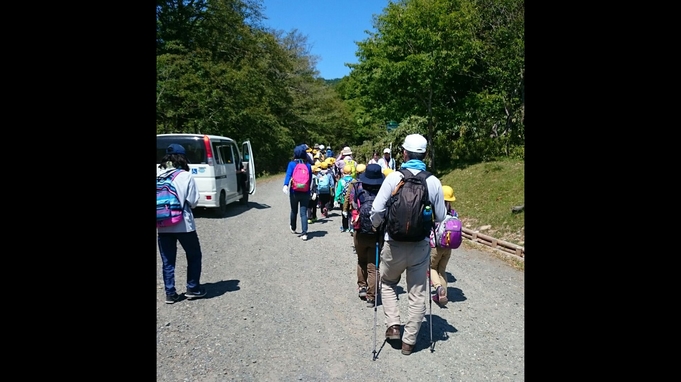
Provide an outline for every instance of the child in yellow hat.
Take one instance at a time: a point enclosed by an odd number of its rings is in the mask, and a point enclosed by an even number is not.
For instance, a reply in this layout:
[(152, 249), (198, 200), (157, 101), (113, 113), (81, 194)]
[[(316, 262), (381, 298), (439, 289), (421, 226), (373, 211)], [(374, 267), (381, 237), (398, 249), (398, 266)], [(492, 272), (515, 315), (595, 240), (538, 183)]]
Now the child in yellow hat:
[[(342, 209), (345, 202), (345, 199), (348, 188), (353, 178), (351, 173), (353, 168), (351, 165), (344, 165), (342, 170), (343, 176), (338, 180), (335, 195), (335, 200)], [(349, 229), (348, 214), (347, 210), (342, 210), (342, 224), (340, 228), (340, 232), (348, 232)]]
[[(431, 249), (430, 270), (430, 274), (431, 284), (435, 293), (431, 296), (432, 300), (441, 306), (445, 306), (448, 302), (447, 293), (446, 268), (452, 253), (452, 249), (436, 247), (434, 252)], [(449, 215), (457, 216), (456, 210), (452, 209), (451, 203), (456, 200), (454, 193), (453, 188), (444, 184), (442, 187), (444, 196), (446, 210)]]
[(310, 190), (311, 196), (308, 202), (307, 214), (308, 216), (308, 224), (313, 223), (317, 220), (317, 207), (318, 199), (317, 201), (318, 193), (318, 175), (320, 171), (320, 167), (315, 164), (312, 168), (312, 178)]

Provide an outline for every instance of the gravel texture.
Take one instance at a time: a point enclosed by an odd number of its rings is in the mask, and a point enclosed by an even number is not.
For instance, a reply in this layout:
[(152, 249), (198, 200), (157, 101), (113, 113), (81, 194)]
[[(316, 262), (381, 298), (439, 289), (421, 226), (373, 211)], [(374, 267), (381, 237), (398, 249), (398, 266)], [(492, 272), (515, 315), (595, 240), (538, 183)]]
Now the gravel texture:
[[(450, 301), (444, 309), (432, 304), (434, 351), (430, 351), (429, 306), (413, 354), (406, 356), (384, 340), (385, 327), (382, 306), (378, 307), (374, 327), (374, 310), (357, 297), (355, 265), (351, 234), (339, 232), (340, 210), (333, 210), (330, 217), (309, 225), (308, 241), (303, 241), (288, 230), (289, 198), (281, 192), (283, 176), (258, 181), (256, 194), (251, 196), (248, 206), (231, 204), (226, 218), (216, 218), (208, 211), (196, 211), (198, 231), (203, 252), (202, 281), (208, 292), (206, 298), (165, 304), (160, 257), (157, 251), (157, 381), (525, 381), (524, 300), (524, 273), (491, 254), (464, 244), (452, 254), (448, 267), (448, 294)], [(176, 273), (177, 293), (185, 292), (186, 260), (180, 246)], [(403, 324), (407, 314), (407, 294), (399, 293)], [(377, 360), (371, 360), (374, 347), (378, 352)], [(404, 276), (399, 285), (406, 288)]]

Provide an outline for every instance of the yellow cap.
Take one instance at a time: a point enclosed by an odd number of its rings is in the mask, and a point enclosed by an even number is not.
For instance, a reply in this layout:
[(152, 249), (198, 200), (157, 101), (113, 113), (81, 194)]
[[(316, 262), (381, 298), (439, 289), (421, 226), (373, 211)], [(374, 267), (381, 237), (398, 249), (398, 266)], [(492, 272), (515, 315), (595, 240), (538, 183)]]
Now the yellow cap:
[(350, 174), (352, 170), (352, 166), (348, 164), (343, 167), (343, 173), (346, 174)]
[(316, 166), (312, 166), (312, 169), (313, 173), (319, 172), (320, 170), (320, 168)]
[(364, 172), (366, 169), (366, 165), (364, 164), (357, 164), (356, 167), (356, 173), (359, 173), (357, 174)]
[(382, 172), (384, 176), (388, 176), (391, 173), (395, 171), (389, 168), (386, 168), (382, 170)]
[(448, 186), (444, 185), (446, 186), (442, 186), (444, 196), (444, 200), (447, 201), (452, 202), (456, 200), (455, 196), (454, 195), (454, 189), (453, 191), (452, 187)]
[(325, 161), (323, 163), (322, 161), (320, 165), (321, 169), (327, 169), (329, 164), (327, 163), (329, 162)]

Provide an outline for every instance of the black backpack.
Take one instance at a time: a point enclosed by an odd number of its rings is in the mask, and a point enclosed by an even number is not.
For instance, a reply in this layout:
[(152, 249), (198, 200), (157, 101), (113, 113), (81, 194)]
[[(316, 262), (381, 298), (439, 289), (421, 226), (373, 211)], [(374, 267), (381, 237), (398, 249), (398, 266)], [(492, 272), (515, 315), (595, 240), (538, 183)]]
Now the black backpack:
[(417, 175), (413, 175), (408, 169), (397, 170), (402, 173), (404, 177), (393, 191), (387, 205), (388, 212), (386, 229), (392, 239), (397, 241), (416, 242), (423, 240), (428, 237), (433, 227), (433, 217), (431, 213), (429, 222), (424, 222), (424, 208), (431, 205), (429, 197), (428, 188), (426, 179), (432, 174), (426, 171), (421, 171)]
[(376, 197), (378, 190), (365, 189), (360, 182), (355, 190), (355, 196), (354, 200), (355, 204), (359, 206), (358, 213), (359, 219), (359, 226), (354, 227), (356, 231), (365, 234), (377, 234), (372, 228), (372, 224), (370, 218), (371, 211), (373, 202)]

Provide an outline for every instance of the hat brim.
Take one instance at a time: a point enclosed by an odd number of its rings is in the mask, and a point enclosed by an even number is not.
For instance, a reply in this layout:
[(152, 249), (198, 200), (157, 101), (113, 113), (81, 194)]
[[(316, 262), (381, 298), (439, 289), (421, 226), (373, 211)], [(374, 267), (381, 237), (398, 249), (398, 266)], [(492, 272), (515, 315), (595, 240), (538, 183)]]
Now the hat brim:
[(379, 185), (383, 183), (384, 179), (384, 177), (380, 178), (369, 178), (364, 174), (366, 173), (361, 173), (359, 177), (358, 177), (360, 181), (364, 184), (371, 185)]
[(457, 199), (453, 196), (450, 198), (446, 198), (445, 196), (444, 200), (447, 201), (452, 202), (456, 200)]

